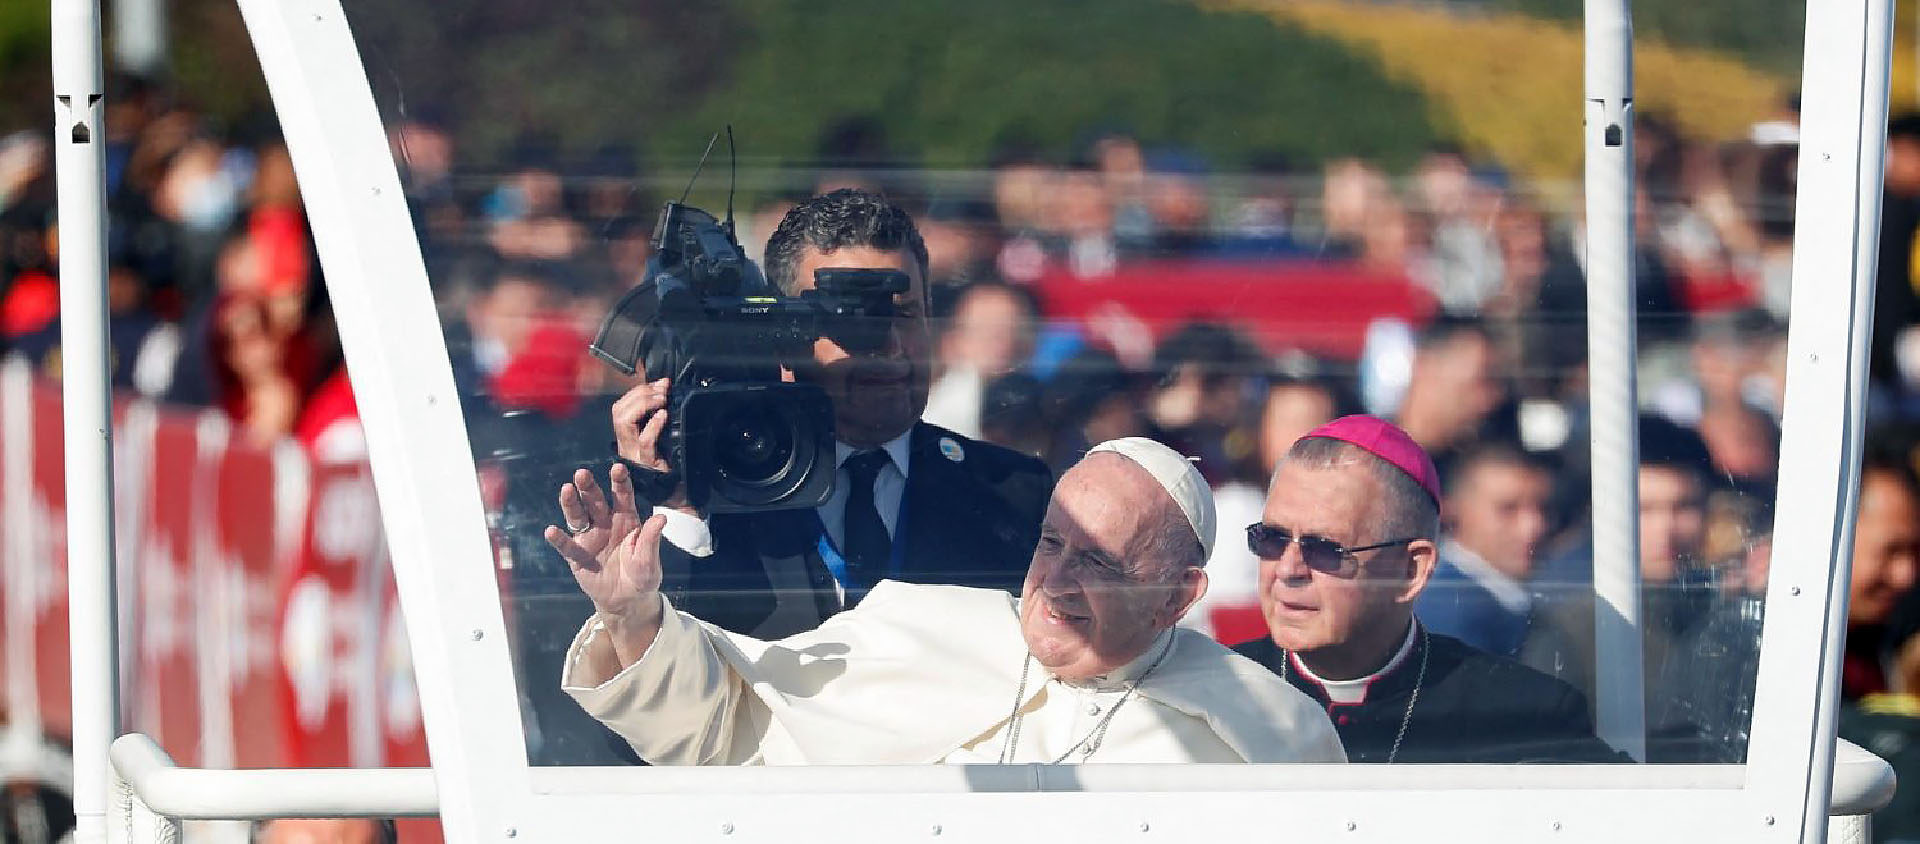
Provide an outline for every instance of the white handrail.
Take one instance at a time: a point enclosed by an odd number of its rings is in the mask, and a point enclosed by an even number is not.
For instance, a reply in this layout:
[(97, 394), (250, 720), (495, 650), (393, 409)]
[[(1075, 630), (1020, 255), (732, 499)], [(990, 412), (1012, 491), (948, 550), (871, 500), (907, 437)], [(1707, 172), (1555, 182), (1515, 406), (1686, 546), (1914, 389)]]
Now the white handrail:
[(246, 769), (222, 770), (181, 768), (148, 736), (135, 733), (117, 738), (109, 749), (113, 773), (155, 814), (179, 820), (241, 820), (283, 817), (423, 817), (437, 815), (439, 802), (431, 768), (329, 769)]
[(1890, 802), (1896, 790), (1897, 778), (1893, 769), (1887, 762), (1846, 740), (1837, 740), (1826, 829), (1828, 844), (1867, 844), (1872, 841), (1870, 815)]
[[(114, 741), (110, 753), (114, 777), (142, 806), (156, 815), (177, 820), (241, 820), (280, 817), (427, 817), (437, 813), (438, 799), (430, 768), (226, 770), (180, 768), (149, 736), (131, 733)], [(1830, 814), (1835, 818), (1865, 816), (1887, 804), (1894, 795), (1897, 779), (1887, 762), (1843, 739), (1838, 742)], [(1076, 791), (1087, 785), (1072, 780), (1105, 773), (1102, 767), (970, 766), (974, 786), (997, 790)], [(1611, 767), (1630, 778), (1613, 784), (1618, 787), (1651, 771), (1673, 776), (1711, 774), (1721, 766), (1654, 766), (1624, 765)], [(545, 772), (558, 779), (548, 784), (575, 788), (585, 779), (607, 784), (606, 770), (562, 769)], [(1419, 774), (1426, 766), (1373, 767), (1364, 784), (1380, 786), (1394, 774)], [(855, 768), (827, 768), (804, 772), (833, 781), (872, 771)], [(1160, 788), (1148, 780), (1129, 781), (1123, 778), (1103, 783), (1109, 787)], [(1243, 779), (1251, 770), (1243, 766), (1198, 766)], [(617, 789), (628, 774), (646, 775), (647, 770), (627, 768), (611, 780)], [(1152, 766), (1114, 766), (1119, 774), (1137, 774)], [(862, 784), (840, 782), (823, 786), (860, 788)], [(1232, 788), (1234, 783), (1214, 782), (1208, 788)], [(1552, 773), (1554, 765), (1532, 770), (1534, 774)], [(958, 770), (932, 765), (924, 770)], [(701, 769), (723, 776), (725, 769)], [(1470, 766), (1460, 771), (1484, 770), (1484, 766)]]
[(1892, 767), (1879, 757), (1846, 740), (1837, 740), (1829, 816), (1834, 817), (1867, 815), (1887, 805), (1895, 794), (1897, 777)]

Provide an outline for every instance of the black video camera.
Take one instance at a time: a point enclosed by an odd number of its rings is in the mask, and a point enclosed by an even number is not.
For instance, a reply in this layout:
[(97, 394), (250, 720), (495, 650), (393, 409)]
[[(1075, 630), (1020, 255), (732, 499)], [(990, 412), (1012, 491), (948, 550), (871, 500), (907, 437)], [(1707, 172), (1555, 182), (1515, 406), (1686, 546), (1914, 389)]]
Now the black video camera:
[(908, 290), (908, 277), (896, 270), (841, 269), (816, 272), (816, 288), (791, 297), (781, 295), (741, 251), (731, 226), (690, 205), (668, 202), (653, 235), (654, 252), (642, 282), (624, 295), (603, 322), (589, 351), (627, 375), (643, 367), (647, 379), (672, 378), (661, 450), (686, 486), (689, 501), (704, 514), (816, 507), (831, 495), (836, 474), (832, 409), (827, 395), (816, 385), (782, 382), (781, 365), (810, 356), (813, 343), (824, 335), (856, 355), (884, 350), (891, 337), (894, 295)]

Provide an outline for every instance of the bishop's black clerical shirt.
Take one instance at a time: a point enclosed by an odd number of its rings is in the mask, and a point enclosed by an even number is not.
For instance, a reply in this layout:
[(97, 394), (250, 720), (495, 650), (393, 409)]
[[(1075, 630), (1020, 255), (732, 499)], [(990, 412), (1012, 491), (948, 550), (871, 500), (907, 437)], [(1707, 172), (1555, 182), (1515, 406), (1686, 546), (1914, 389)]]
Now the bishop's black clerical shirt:
[[(1300, 670), (1297, 660), (1283, 672), (1281, 660), (1291, 658), (1266, 637), (1235, 646), (1235, 651), (1284, 676), (1293, 686), (1325, 706), (1352, 762), (1387, 762), (1404, 720), (1406, 728), (1396, 763), (1452, 763), (1599, 762), (1628, 761), (1595, 737), (1584, 696), (1568, 684), (1509, 659), (1479, 651), (1452, 637), (1429, 633), (1416, 641), (1411, 652), (1370, 684), (1361, 703), (1333, 704), (1322, 686)], [(1427, 648), (1425, 676), (1409, 717), (1408, 708), (1423, 655)]]

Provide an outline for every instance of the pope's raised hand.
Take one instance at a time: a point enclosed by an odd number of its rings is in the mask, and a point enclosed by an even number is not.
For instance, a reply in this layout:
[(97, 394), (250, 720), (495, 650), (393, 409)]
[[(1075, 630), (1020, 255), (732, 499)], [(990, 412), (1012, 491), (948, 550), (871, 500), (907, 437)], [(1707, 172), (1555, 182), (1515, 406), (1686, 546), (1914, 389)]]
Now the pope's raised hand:
[(567, 560), (574, 576), (604, 621), (645, 625), (656, 623), (662, 607), (657, 597), (661, 579), (658, 545), (666, 518), (657, 514), (642, 522), (637, 511), (635, 495), (627, 468), (617, 463), (610, 469), (611, 502), (588, 469), (576, 469), (573, 482), (563, 485), (558, 498), (568, 529), (550, 525), (543, 534), (547, 542)]

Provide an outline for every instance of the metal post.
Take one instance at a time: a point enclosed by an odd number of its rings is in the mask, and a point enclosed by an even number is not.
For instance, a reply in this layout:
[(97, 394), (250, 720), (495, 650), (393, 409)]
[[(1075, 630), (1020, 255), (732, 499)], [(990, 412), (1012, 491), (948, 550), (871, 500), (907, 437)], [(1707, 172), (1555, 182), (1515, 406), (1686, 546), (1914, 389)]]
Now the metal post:
[(1627, 0), (1585, 0), (1585, 183), (1591, 440), (1593, 561), (1595, 600), (1595, 655), (1597, 731), (1603, 740), (1638, 760), (1645, 760), (1643, 651), (1641, 642), (1637, 480), (1634, 182), (1632, 115), (1632, 29)]
[[(1803, 312), (1800, 278), (1826, 281), (1813, 296), (1827, 297), (1849, 309), (1854, 330), (1846, 370), (1845, 406), (1851, 410), (1844, 448), (1842, 495), (1853, 495), (1849, 512), (1857, 514), (1864, 427), (1861, 408), (1867, 395), (1868, 353), (1873, 316), (1885, 164), (1894, 9), (1894, 0), (1861, 0), (1809, 7), (1807, 22), (1808, 57), (1821, 46), (1820, 63), (1806, 62), (1803, 90), (1834, 94), (1807, 111), (1800, 164), (1799, 220), (1808, 220), (1807, 208), (1819, 207), (1846, 221), (1840, 210), (1852, 205), (1852, 225), (1845, 228), (1819, 227), (1803, 222), (1795, 244), (1795, 319)], [(1835, 747), (1852, 562), (1853, 518), (1835, 526), (1833, 561), (1825, 585), (1825, 623), (1812, 729), (1812, 744), (1802, 840), (1811, 844), (1822, 840), (1819, 818), (1834, 804), (1834, 770), (1846, 767), (1848, 755)], [(1815, 173), (1837, 164), (1845, 175), (1816, 177)], [(1848, 257), (1852, 277), (1841, 276), (1841, 255)], [(1778, 588), (1770, 583), (1770, 604)], [(1837, 294), (1850, 289), (1851, 298)]]
[(98, 0), (52, 0), (52, 50), (56, 124), (54, 128), (61, 250), (59, 255), (68, 555), (72, 681), (75, 841), (87, 844), (104, 840), (110, 744), (118, 725), (115, 643), (110, 395), (107, 364), (104, 182), (101, 19)]

